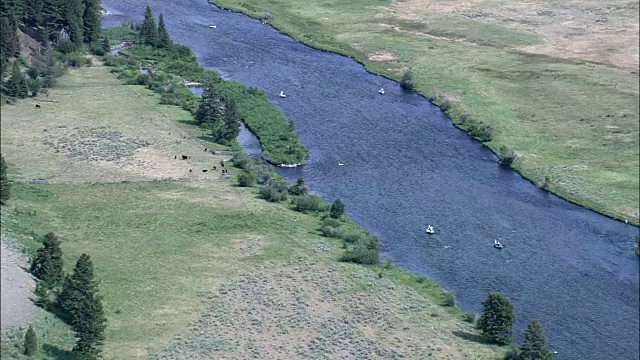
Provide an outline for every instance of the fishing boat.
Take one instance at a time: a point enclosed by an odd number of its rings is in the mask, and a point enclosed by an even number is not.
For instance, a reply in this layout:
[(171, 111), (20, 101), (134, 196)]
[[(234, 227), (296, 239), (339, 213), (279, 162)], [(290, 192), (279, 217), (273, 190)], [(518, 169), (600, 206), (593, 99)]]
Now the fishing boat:
[(433, 234), (435, 232), (432, 226), (430, 225), (429, 224), (426, 230), (426, 233), (431, 234)]
[(494, 248), (501, 249), (505, 246), (498, 241), (499, 240), (494, 240)]
[(385, 90), (382, 88), (380, 88), (379, 92), (378, 90), (379, 94), (384, 95), (385, 94)]
[(279, 96), (282, 98), (286, 98), (286, 96), (283, 91), (280, 91)]

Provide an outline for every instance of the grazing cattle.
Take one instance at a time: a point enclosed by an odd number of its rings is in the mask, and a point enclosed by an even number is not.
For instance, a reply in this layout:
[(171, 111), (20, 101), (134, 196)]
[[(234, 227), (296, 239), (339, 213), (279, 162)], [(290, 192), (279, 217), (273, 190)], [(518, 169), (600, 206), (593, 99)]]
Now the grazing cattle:
[(38, 104), (36, 104), (35, 106), (36, 108), (40, 108), (42, 107)]
[(192, 172), (192, 169), (189, 169), (189, 172)]
[(207, 150), (206, 146), (204, 149), (205, 153)]
[(216, 166), (214, 165), (212, 170), (215, 170), (213, 171), (217, 170)]
[(182, 155), (182, 160), (184, 160), (188, 159), (188, 156)]
[(177, 159), (177, 156), (174, 156), (174, 159)]
[(203, 169), (202, 172), (206, 172), (209, 170), (207, 169)]

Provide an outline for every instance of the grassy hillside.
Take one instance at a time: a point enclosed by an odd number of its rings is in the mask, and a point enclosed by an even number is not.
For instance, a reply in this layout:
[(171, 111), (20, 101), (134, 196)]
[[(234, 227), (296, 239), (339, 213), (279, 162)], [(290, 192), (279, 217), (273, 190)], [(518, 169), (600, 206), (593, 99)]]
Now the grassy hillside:
[[(572, 201), (612, 216), (639, 223), (639, 149), (638, 4), (619, 0), (554, 2), (479, 1), (467, 2), (448, 0), (367, 1), (267, 0), (213, 0), (217, 5), (238, 10), (256, 17), (264, 17), (277, 28), (310, 45), (351, 56), (365, 63), (370, 71), (399, 80), (403, 69), (413, 68), (419, 92), (434, 98), (439, 105), (446, 99), (450, 106), (448, 112), (456, 125), (467, 131), (474, 122), (487, 123), (493, 130), (493, 140), (486, 145), (495, 150), (506, 144), (520, 157), (514, 168), (536, 183), (545, 182), (546, 188)], [(466, 123), (461, 118), (460, 113), (469, 114)]]
[[(274, 204), (258, 199), (255, 189), (239, 188), (216, 172), (201, 172), (219, 164), (222, 158), (205, 152), (194, 128), (184, 124), (189, 114), (176, 107), (159, 105), (160, 96), (141, 86), (123, 86), (104, 66), (71, 70), (38, 109), (31, 100), (2, 108), (2, 151), (14, 180), (13, 197), (8, 207), (3, 207), (4, 231), (12, 231), (31, 251), (39, 246), (38, 236), (52, 230), (61, 237), (66, 267), (69, 271), (81, 253), (89, 253), (95, 265), (108, 323), (104, 359), (193, 359), (206, 357), (227, 358), (337, 358), (345, 356), (376, 359), (411, 358), (449, 358), (498, 359), (504, 350), (481, 343), (473, 326), (463, 321), (460, 310), (442, 305), (443, 290), (433, 282), (384, 265), (369, 267), (335, 261), (341, 252), (340, 243), (320, 236), (317, 217), (291, 211), (286, 205)], [(66, 359), (73, 344), (69, 329), (50, 314), (35, 323), (46, 359)], [(17, 344), (3, 336), (2, 358), (19, 358)], [(45, 179), (49, 184), (27, 184), (28, 179)], [(187, 160), (174, 160), (182, 154), (192, 156)], [(235, 178), (236, 168), (229, 171)]]

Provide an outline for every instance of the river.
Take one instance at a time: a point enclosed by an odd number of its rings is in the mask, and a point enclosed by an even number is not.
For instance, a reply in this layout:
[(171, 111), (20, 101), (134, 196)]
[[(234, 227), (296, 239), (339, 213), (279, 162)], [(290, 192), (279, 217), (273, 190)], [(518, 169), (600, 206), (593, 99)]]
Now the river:
[[(557, 359), (640, 359), (639, 262), (633, 251), (637, 229), (567, 202), (537, 188), (514, 172), (497, 165), (493, 154), (454, 126), (439, 109), (420, 96), (404, 93), (395, 82), (366, 73), (361, 65), (345, 57), (312, 49), (253, 19), (217, 8), (201, 0), (157, 0), (152, 3), (155, 16), (163, 13), (170, 34), (175, 41), (190, 47), (203, 65), (216, 70), (226, 77), (266, 91), (271, 99), (295, 123), (301, 141), (312, 151), (306, 165), (298, 169), (278, 169), (289, 181), (303, 175), (311, 189), (330, 201), (338, 197), (345, 201), (349, 215), (366, 230), (381, 237), (382, 256), (409, 270), (433, 278), (454, 293), (461, 309), (479, 312), (487, 291), (501, 291), (513, 300), (517, 315), (516, 333), (519, 340), (528, 321), (536, 317), (543, 322), (552, 348), (558, 352)], [(142, 20), (146, 0), (103, 0), (103, 4), (112, 14), (102, 19), (105, 25), (118, 25), (124, 20)], [(434, 225), (437, 233), (429, 237), (424, 233), (427, 223)], [(505, 246), (502, 251), (492, 248), (494, 239), (501, 239)], [(377, 93), (381, 86), (387, 91), (383, 96)], [(286, 98), (277, 97), (281, 90), (287, 94)]]

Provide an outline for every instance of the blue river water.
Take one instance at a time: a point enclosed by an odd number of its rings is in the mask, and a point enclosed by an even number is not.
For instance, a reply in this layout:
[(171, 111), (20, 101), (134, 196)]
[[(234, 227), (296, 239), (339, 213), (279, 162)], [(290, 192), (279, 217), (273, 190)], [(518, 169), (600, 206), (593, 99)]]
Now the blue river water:
[[(380, 237), (383, 256), (410, 271), (433, 278), (455, 294), (460, 308), (478, 312), (488, 291), (501, 291), (513, 300), (517, 314), (516, 333), (520, 341), (527, 322), (535, 317), (543, 322), (552, 348), (558, 352), (557, 359), (640, 359), (640, 329), (639, 262), (633, 250), (638, 229), (569, 203), (537, 188), (514, 172), (498, 166), (492, 153), (453, 126), (441, 111), (420, 96), (403, 92), (396, 83), (366, 72), (361, 65), (345, 57), (312, 49), (249, 17), (219, 9), (201, 0), (156, 0), (151, 3), (155, 14), (163, 13), (171, 36), (175, 41), (190, 47), (203, 65), (216, 70), (226, 77), (266, 91), (271, 99), (296, 125), (299, 137), (312, 153), (303, 168), (277, 170), (290, 181), (303, 176), (312, 189), (330, 201), (338, 197), (345, 201), (349, 215), (366, 230)], [(103, 0), (103, 4), (112, 14), (103, 19), (105, 26), (118, 25), (123, 21), (142, 20), (146, 0)], [(243, 131), (240, 140), (253, 155), (259, 155), (259, 147), (250, 133)], [(428, 223), (434, 225), (436, 233), (428, 237), (424, 231)], [(493, 249), (494, 238), (506, 244), (503, 250)], [(377, 93), (381, 86), (387, 91), (383, 96)], [(286, 98), (278, 97), (280, 90), (287, 94)]]

